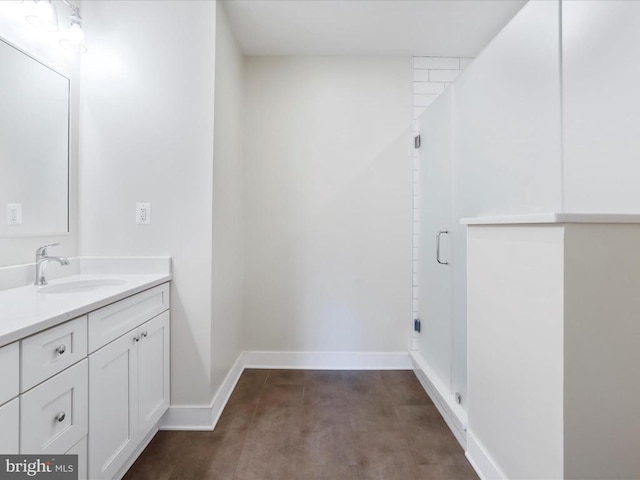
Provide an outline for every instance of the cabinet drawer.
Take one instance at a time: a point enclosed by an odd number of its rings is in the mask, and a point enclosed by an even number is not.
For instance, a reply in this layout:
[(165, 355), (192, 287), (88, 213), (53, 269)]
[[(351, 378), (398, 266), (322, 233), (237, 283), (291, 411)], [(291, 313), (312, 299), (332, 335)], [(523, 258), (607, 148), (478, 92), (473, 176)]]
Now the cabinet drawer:
[(97, 310), (89, 314), (89, 352), (93, 352), (162, 312), (169, 309), (170, 304), (169, 295), (169, 282), (158, 286)]
[(21, 341), (21, 363), (22, 367), (21, 382), (21, 392), (24, 392), (84, 358), (87, 354), (87, 317), (83, 316), (27, 338)]
[(0, 348), (0, 405), (17, 396), (19, 392), (19, 344), (16, 342)]
[(38, 454), (45, 453), (58, 454), (66, 452), (81, 440), (88, 432), (88, 363), (86, 359), (55, 376), (21, 396), (20, 415), (20, 454)]
[(19, 454), (19, 399), (15, 398), (14, 400), (0, 407), (0, 454)]

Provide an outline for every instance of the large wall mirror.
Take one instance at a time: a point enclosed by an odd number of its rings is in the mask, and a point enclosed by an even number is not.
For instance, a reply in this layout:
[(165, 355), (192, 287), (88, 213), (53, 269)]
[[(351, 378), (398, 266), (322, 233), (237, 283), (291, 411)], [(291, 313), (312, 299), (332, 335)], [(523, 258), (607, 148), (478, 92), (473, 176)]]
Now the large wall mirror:
[(0, 39), (0, 237), (64, 234), (69, 231), (69, 139), (70, 83), (69, 79), (13, 46)]

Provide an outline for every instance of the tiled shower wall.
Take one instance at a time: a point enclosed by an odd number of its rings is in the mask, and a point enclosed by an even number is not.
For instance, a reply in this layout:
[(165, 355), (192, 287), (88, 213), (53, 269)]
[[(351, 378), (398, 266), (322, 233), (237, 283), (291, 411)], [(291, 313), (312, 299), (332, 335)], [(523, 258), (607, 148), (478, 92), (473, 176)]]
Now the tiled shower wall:
[[(470, 63), (474, 58), (446, 57), (413, 57), (413, 136), (419, 135), (418, 119), (425, 110), (457, 77)], [(413, 153), (413, 240), (412, 311), (413, 319), (418, 318), (419, 301), (418, 272), (419, 245), (418, 240), (419, 227), (418, 223), (419, 215), (419, 157), (417, 148)], [(416, 349), (414, 344), (411, 349)]]

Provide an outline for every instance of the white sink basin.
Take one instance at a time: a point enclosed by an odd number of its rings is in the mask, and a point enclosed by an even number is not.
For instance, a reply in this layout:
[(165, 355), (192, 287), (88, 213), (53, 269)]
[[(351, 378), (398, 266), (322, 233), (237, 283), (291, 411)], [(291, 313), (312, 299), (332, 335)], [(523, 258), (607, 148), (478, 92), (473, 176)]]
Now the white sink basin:
[(82, 280), (78, 280), (48, 285), (41, 287), (37, 290), (38, 293), (47, 294), (70, 294), (88, 292), (104, 287), (124, 285), (125, 281), (117, 279), (84, 279)]

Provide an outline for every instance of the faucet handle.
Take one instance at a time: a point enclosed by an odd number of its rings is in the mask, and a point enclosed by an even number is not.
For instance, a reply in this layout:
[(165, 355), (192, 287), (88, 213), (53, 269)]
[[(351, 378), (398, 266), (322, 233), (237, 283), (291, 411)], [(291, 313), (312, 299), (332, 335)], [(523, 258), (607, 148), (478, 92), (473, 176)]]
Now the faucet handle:
[(46, 256), (48, 252), (48, 248), (51, 247), (58, 246), (61, 244), (57, 243), (54, 243), (46, 245), (39, 247), (36, 251), (36, 256)]

